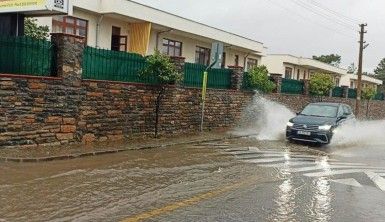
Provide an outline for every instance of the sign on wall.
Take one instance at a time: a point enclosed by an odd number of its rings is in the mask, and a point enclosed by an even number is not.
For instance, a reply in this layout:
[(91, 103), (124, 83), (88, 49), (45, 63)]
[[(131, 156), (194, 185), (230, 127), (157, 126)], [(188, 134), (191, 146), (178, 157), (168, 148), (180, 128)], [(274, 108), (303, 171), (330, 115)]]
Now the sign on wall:
[(224, 44), (220, 42), (213, 42), (212, 44), (211, 55), (210, 64), (215, 64), (211, 67), (214, 68), (221, 68), (221, 67), (223, 60)]
[(24, 14), (40, 15), (62, 13), (68, 14), (69, 4), (68, 0), (0, 0), (0, 13), (11, 13), (16, 12)]

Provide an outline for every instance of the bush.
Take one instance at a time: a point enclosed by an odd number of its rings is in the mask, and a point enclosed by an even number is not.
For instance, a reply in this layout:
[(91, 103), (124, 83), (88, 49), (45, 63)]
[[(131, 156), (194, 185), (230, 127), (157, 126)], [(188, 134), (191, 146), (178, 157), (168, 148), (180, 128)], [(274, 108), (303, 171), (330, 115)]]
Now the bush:
[(372, 87), (365, 87), (367, 88), (363, 88), (362, 91), (361, 98), (364, 100), (366, 100), (366, 117), (368, 117), (370, 105), (369, 106), (370, 102), (370, 101), (374, 99), (376, 94), (376, 90)]
[(253, 89), (256, 89), (264, 93), (269, 93), (273, 91), (276, 87), (275, 83), (270, 80), (268, 75), (268, 71), (266, 67), (266, 66), (261, 65), (263, 66), (256, 66), (252, 69), (249, 72), (246, 77), (249, 87)]
[(365, 100), (369, 100), (367, 101), (374, 99), (374, 98), (376, 94), (376, 90), (372, 87), (367, 87), (362, 89), (362, 93), (361, 98)]
[(146, 59), (146, 63), (145, 67), (140, 74), (141, 78), (148, 77), (156, 79), (160, 86), (161, 85), (170, 84), (174, 84), (177, 82), (182, 80), (183, 78), (182, 73), (178, 72), (174, 64), (167, 55), (162, 54), (158, 51), (157, 51), (152, 55), (148, 56)]
[(328, 95), (328, 94), (330, 91), (334, 86), (333, 80), (331, 76), (328, 74), (321, 73), (317, 73), (311, 76), (309, 86), (310, 88), (310, 93), (321, 98), (319, 99), (322, 100), (322, 96)]

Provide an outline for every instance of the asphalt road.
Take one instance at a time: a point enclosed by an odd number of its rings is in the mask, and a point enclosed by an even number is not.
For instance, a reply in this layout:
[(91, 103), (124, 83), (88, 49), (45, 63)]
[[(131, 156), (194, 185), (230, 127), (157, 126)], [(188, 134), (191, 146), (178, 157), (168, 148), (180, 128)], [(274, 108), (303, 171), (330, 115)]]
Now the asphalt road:
[(284, 142), (262, 142), (251, 138), (148, 150), (140, 150), (87, 158), (41, 163), (0, 163), (0, 221), (385, 221), (385, 216), (385, 146), (356, 146), (311, 148), (301, 145), (288, 144)]

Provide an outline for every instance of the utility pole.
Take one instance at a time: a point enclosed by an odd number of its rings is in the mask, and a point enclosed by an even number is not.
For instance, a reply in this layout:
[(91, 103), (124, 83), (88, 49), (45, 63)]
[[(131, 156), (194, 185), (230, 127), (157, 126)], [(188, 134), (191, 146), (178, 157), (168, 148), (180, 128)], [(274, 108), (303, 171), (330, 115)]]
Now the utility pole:
[(360, 34), (360, 38), (359, 45), (360, 43), (359, 52), (358, 73), (357, 88), (356, 109), (356, 114), (357, 118), (360, 112), (361, 96), (362, 86), (361, 81), (362, 83), (362, 74), (363, 56), (364, 44), (366, 43), (364, 40), (364, 34), (368, 32), (364, 30), (366, 29), (364, 28), (368, 25), (367, 24), (360, 24), (360, 29), (361, 27)]

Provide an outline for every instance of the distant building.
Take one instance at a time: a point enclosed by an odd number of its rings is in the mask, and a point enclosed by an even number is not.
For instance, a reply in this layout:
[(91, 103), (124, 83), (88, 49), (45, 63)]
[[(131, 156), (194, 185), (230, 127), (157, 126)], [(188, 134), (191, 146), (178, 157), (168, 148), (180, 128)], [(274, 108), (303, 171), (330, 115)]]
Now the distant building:
[(102, 48), (119, 51), (135, 52), (144, 55), (152, 54), (157, 49), (168, 55), (185, 57), (187, 62), (198, 63), (206, 65), (210, 62), (211, 46), (212, 42), (220, 42), (224, 43), (223, 63), (221, 67), (234, 66), (242, 66), (246, 69), (261, 63), (261, 57), (265, 50), (263, 43), (225, 31), (160, 10), (128, 0), (72, 0), (72, 5), (69, 11), (72, 12), (72, 16), (58, 16), (38, 18), (39, 23), (49, 26), (52, 32), (61, 32), (78, 35), (86, 37), (87, 44), (92, 47)]
[[(309, 79), (313, 74), (318, 72), (323, 73), (329, 74), (331, 75), (336, 86), (347, 86), (350, 88), (356, 88), (357, 83), (357, 75), (348, 74), (346, 69), (341, 68), (309, 58), (299, 57), (287, 54), (268, 54), (262, 58), (262, 64), (267, 66), (269, 73), (277, 74), (281, 74), (283, 78), (290, 79), (300, 80)], [(383, 81), (367, 76), (362, 77), (364, 87), (368, 86), (377, 87), (377, 85), (381, 85)]]
[[(341, 80), (341, 85), (348, 86), (350, 87), (348, 88), (353, 88), (353, 89), (357, 88), (357, 83), (358, 75), (352, 74), (347, 74), (343, 76)], [(376, 79), (372, 77), (364, 75), (362, 75), (362, 85), (364, 88), (369, 87), (373, 87), (377, 89), (377, 86), (382, 85), (384, 81)]]

